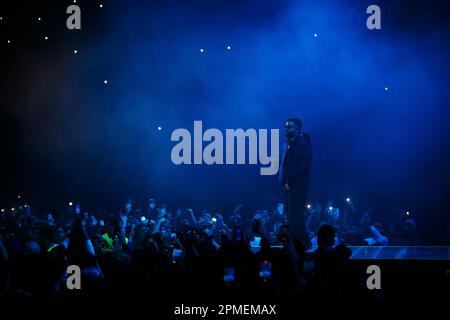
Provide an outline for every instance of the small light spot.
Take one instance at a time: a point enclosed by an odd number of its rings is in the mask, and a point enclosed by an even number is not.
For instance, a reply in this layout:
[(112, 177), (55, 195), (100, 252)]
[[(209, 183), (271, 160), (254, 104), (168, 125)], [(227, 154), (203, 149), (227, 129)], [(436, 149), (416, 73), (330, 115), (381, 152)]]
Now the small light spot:
[(108, 80), (104, 80), (104, 84), (107, 84), (108, 82)]
[(387, 86), (384, 88), (386, 92), (387, 90), (388, 92), (389, 88)]
[(48, 36), (45, 36), (44, 39), (47, 40), (48, 40)]
[(74, 204), (71, 202), (69, 202), (69, 206), (72, 206)]
[(203, 47), (202, 49), (201, 47), (200, 52), (203, 53), (204, 51)]
[(7, 43), (10, 44), (12, 42), (9, 40), (7, 40)]
[(41, 21), (41, 17), (38, 17), (38, 21)]
[(103, 4), (100, 4), (99, 7), (102, 8), (103, 8)]
[(227, 50), (231, 50), (231, 46), (227, 46)]
[(162, 129), (161, 125), (160, 127), (159, 125), (157, 128), (158, 131), (161, 131)]
[(318, 34), (316, 33), (315, 32), (313, 36), (316, 38), (318, 37)]
[(74, 53), (75, 54), (79, 53), (78, 52), (75, 48)]

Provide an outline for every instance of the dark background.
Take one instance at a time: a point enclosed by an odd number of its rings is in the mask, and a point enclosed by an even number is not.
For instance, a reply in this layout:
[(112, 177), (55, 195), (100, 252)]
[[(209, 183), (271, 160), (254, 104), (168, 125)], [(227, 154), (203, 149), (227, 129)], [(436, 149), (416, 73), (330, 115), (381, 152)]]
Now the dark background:
[(66, 8), (74, 1), (23, 1), (2, 1), (0, 27), (0, 146), (2, 162), (0, 169), (0, 206), (9, 208), (18, 202), (31, 204), (36, 212), (63, 212), (68, 201), (80, 202), (86, 210), (99, 214), (119, 208), (127, 197), (133, 197), (140, 207), (151, 196), (173, 208), (181, 206), (219, 210), (227, 215), (236, 203), (242, 202), (248, 215), (256, 208), (269, 207), (282, 198), (276, 176), (259, 176), (259, 166), (174, 166), (170, 159), (170, 132), (181, 127), (193, 130), (193, 120), (202, 120), (205, 128), (281, 128), (286, 117), (297, 116), (304, 121), (304, 130), (310, 133), (315, 150), (310, 195), (311, 202), (333, 200), (337, 207), (350, 195), (358, 209), (373, 207), (382, 221), (409, 209), (419, 221), (420, 229), (430, 243), (444, 243), (448, 231), (449, 185), (449, 1), (377, 1), (382, 11), (382, 29), (370, 31), (366, 27), (368, 1), (229, 1), (77, 1), (82, 13), (82, 29), (73, 31), (66, 29)]

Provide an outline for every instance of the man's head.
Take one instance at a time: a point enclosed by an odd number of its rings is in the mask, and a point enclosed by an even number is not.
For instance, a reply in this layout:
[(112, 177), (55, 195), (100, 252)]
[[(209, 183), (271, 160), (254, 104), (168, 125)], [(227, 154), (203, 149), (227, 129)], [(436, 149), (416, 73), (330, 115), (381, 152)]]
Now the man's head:
[(324, 248), (324, 249), (332, 247), (335, 241), (335, 231), (332, 226), (325, 224), (319, 229), (317, 236), (317, 240), (319, 248)]
[(153, 210), (156, 206), (155, 200), (152, 198), (150, 199), (149, 200), (149, 204), (148, 202), (149, 208)]
[(414, 236), (416, 231), (416, 222), (412, 219), (408, 219), (403, 222), (402, 229), (401, 231), (404, 236)]
[(292, 138), (296, 136), (301, 132), (302, 124), (301, 120), (297, 118), (289, 118), (285, 123), (285, 134), (288, 139)]

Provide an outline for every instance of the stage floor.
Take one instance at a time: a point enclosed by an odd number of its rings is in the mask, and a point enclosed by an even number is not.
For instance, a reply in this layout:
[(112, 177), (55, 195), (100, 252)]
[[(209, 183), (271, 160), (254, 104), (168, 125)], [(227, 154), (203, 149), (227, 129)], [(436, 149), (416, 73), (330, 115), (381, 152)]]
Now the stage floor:
[[(359, 260), (371, 260), (375, 259), (396, 260), (450, 260), (450, 247), (446, 246), (372, 246), (347, 246), (352, 250), (352, 255), (350, 259)], [(314, 247), (312, 249), (307, 251), (307, 253), (312, 253), (318, 248)], [(259, 251), (259, 247), (251, 247), (254, 252)], [(277, 247), (281, 248), (281, 246), (272, 246)]]
[(348, 246), (352, 251), (351, 259), (388, 259), (421, 260), (450, 260), (450, 247), (444, 246), (418, 246), (414, 247), (398, 246)]

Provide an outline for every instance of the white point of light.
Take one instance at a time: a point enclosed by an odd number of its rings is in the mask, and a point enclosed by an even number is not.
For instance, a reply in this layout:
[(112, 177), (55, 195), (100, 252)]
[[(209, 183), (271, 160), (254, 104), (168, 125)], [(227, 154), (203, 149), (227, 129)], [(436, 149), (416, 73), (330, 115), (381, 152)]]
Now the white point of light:
[(48, 40), (48, 36), (44, 36), (46, 37), (43, 39)]
[(3, 20), (3, 17), (0, 17), (0, 20)]
[(15, 208), (11, 208), (12, 211), (15, 211)]
[(69, 206), (72, 206), (74, 204), (71, 202), (69, 202)]
[(7, 43), (10, 44), (12, 42), (9, 40), (7, 40)]
[(107, 84), (108, 82), (108, 80), (104, 80), (104, 84)]
[(74, 52), (76, 54), (79, 52), (75, 49)]
[(227, 50), (231, 50), (231, 46), (227, 46)]
[(203, 53), (204, 51), (203, 47), (202, 49), (201, 47), (200, 52)]
[(1, 209), (1, 212), (5, 212), (5, 209)]
[(307, 204), (307, 208), (310, 209), (311, 209), (311, 204)]
[(22, 198), (20, 197), (22, 196), (18, 195), (18, 199)]
[(329, 210), (333, 210), (333, 206), (332, 208), (330, 205)]
[(161, 131), (162, 129), (161, 125), (160, 127), (159, 125), (157, 128), (158, 131)]
[(387, 86), (383, 89), (386, 91), (388, 91), (389, 88)]
[(98, 6), (101, 8), (104, 6), (101, 4)]
[(316, 38), (318, 37), (318, 34), (316, 33), (315, 32), (313, 36)]
[(350, 202), (351, 199), (348, 197), (346, 199), (347, 202)]
[(406, 215), (408, 215), (409, 217), (410, 213), (409, 210), (408, 212), (407, 210)]
[(38, 21), (41, 21), (41, 17), (38, 17)]

